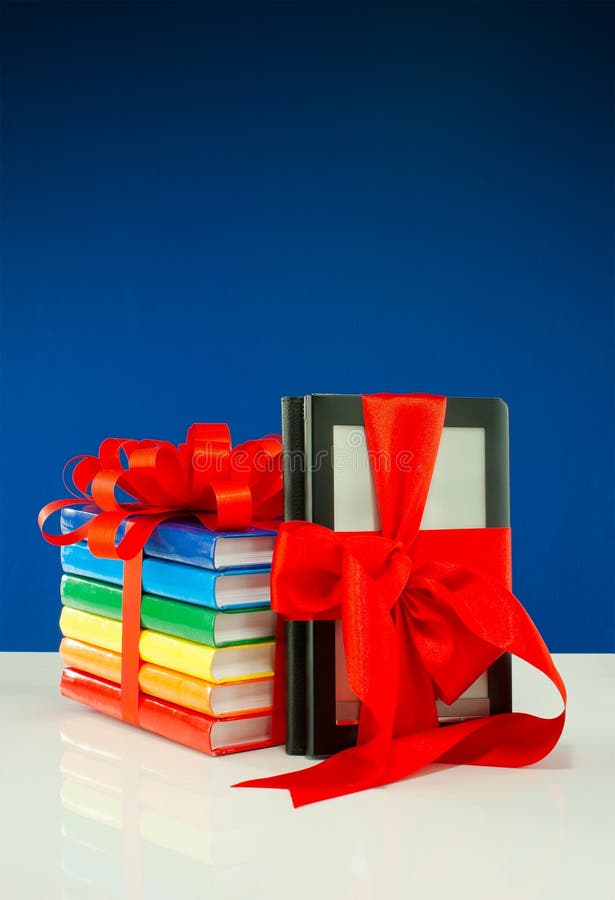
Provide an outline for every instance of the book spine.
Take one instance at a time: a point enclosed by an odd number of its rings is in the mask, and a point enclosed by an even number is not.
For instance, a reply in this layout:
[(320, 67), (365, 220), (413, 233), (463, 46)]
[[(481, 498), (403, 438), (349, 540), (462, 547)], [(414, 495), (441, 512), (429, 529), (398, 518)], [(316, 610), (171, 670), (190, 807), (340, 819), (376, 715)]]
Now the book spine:
[[(290, 755), (304, 755), (306, 751), (306, 623), (298, 621), (286, 621), (285, 626), (286, 687), (286, 752)], [(284, 520), (304, 520), (306, 515), (305, 470), (304, 397), (287, 397), (282, 399), (282, 434), (284, 451), (283, 464), (284, 498)]]

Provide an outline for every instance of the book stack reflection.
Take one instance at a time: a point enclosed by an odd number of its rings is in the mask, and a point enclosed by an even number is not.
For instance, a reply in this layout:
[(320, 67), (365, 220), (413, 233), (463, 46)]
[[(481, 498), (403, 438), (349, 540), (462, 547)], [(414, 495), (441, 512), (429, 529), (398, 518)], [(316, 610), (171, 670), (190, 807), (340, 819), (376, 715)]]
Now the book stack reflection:
[(123, 725), (106, 722), (93, 715), (65, 717), (61, 734), (62, 747), (61, 770), (63, 900), (95, 900), (181, 897), (190, 900), (207, 896), (238, 896), (237, 871), (259, 861), (271, 847), (268, 814), (255, 803), (252, 817), (243, 805), (240, 818), (221, 781), (218, 789), (200, 757), (162, 741), (150, 741), (146, 755), (139, 752), (139, 741), (122, 741)]

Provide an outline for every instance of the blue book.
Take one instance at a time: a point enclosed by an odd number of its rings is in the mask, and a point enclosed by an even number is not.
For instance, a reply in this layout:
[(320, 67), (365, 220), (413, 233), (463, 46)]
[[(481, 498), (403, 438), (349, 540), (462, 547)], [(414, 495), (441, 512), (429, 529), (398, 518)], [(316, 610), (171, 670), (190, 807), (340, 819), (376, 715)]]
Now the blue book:
[[(218, 532), (207, 528), (194, 519), (168, 521), (159, 525), (143, 548), (146, 555), (210, 569), (222, 570), (236, 568), (270, 567), (276, 535), (274, 531), (250, 527), (240, 532)], [(60, 527), (63, 533), (70, 532), (86, 523), (99, 511), (92, 503), (81, 507), (66, 508), (62, 511)], [(119, 538), (123, 537), (124, 529), (120, 529)]]
[[(217, 571), (146, 556), (143, 562), (142, 576), (143, 592), (221, 610), (235, 608), (267, 607), (270, 603), (270, 573), (268, 569), (258, 568), (245, 568), (226, 571)], [(70, 574), (87, 577), (114, 584), (123, 584), (123, 564), (121, 560), (102, 558), (92, 555), (84, 542), (60, 548), (63, 571)]]

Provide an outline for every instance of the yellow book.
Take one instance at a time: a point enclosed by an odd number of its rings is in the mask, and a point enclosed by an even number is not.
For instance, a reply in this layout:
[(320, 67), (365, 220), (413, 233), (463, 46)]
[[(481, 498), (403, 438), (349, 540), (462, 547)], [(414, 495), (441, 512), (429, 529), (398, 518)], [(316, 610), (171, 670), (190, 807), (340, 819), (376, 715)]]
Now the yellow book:
[(122, 627), (120, 621), (89, 613), (66, 606), (64, 606), (61, 613), (60, 622), (60, 629), (64, 637), (70, 638), (100, 647), (121, 654), (122, 646)]
[[(212, 683), (229, 683), (251, 679), (267, 678), (273, 676), (275, 642), (237, 645), (217, 648), (149, 630), (143, 630), (139, 642), (139, 652), (142, 660), (175, 671), (184, 673)], [(80, 610), (65, 606), (61, 612), (60, 626), (63, 636), (121, 654), (122, 626), (120, 622)]]
[(143, 660), (168, 669), (184, 673), (213, 683), (227, 683), (243, 680), (269, 677), (273, 675), (275, 642), (216, 648), (145, 629), (141, 634), (140, 645), (140, 655)]

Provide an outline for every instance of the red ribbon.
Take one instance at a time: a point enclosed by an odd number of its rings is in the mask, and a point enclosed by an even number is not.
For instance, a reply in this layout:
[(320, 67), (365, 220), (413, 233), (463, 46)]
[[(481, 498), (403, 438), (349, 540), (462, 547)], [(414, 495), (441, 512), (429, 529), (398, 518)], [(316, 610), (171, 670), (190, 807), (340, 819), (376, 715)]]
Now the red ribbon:
[[(142, 588), (142, 550), (155, 528), (166, 520), (192, 516), (214, 530), (243, 530), (254, 522), (277, 531), (282, 513), (282, 440), (275, 434), (233, 447), (227, 424), (195, 424), (189, 428), (185, 443), (176, 446), (168, 442), (148, 440), (139, 441), (108, 438), (101, 443), (97, 456), (74, 457), (65, 469), (76, 462), (70, 477), (78, 494), (48, 504), (39, 512), (38, 523), (44, 538), (53, 545), (64, 546), (86, 539), (90, 550), (96, 556), (124, 560), (122, 604), (122, 659), (121, 676), (122, 718), (138, 725), (140, 612)], [(53, 535), (44, 530), (47, 519), (60, 509), (92, 502), (102, 511), (85, 524), (67, 534)], [(274, 739), (282, 740), (282, 709), (278, 690), (274, 703)], [(276, 667), (281, 668), (281, 643), (276, 646)], [(117, 490), (130, 496), (130, 500), (118, 499)], [(125, 533), (119, 540), (121, 528)]]
[[(350, 685), (362, 701), (357, 746), (339, 753), (310, 769), (247, 782), (239, 786), (288, 788), (295, 807), (399, 780), (433, 762), (517, 767), (534, 763), (551, 751), (560, 736), (565, 720), (566, 689), (535, 626), (511, 591), (510, 529), (501, 528), (419, 531), (445, 418), (446, 398), (424, 395), (376, 395), (362, 397), (367, 445), (374, 459), (391, 461), (391, 466), (373, 466), (382, 531), (378, 533), (339, 533), (310, 523), (290, 522), (281, 526), (274, 556), (272, 575), (272, 602), (275, 609), (292, 619), (341, 618)], [(554, 682), (564, 702), (564, 711), (552, 720), (521, 713), (508, 713), (438, 728), (436, 698), (453, 703), (503, 652), (510, 652), (532, 664)], [(395, 465), (401, 451), (413, 450), (413, 472)]]

